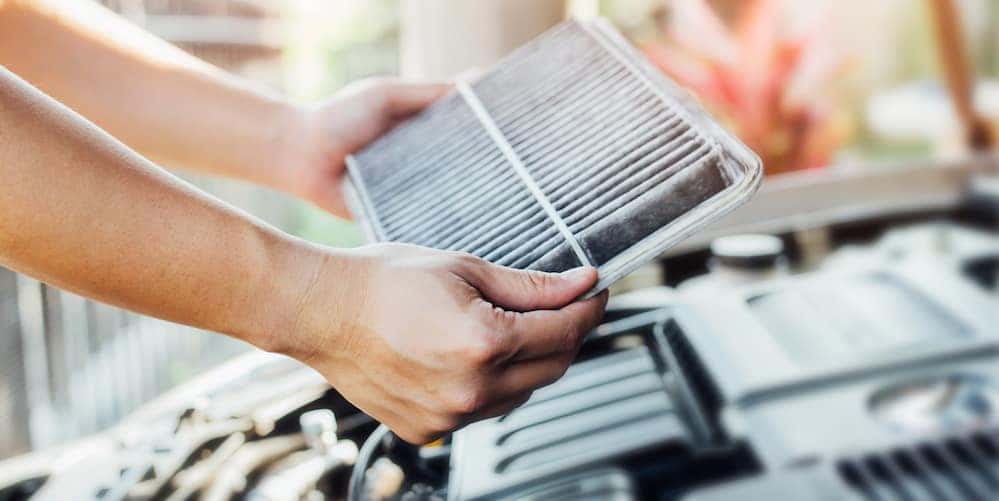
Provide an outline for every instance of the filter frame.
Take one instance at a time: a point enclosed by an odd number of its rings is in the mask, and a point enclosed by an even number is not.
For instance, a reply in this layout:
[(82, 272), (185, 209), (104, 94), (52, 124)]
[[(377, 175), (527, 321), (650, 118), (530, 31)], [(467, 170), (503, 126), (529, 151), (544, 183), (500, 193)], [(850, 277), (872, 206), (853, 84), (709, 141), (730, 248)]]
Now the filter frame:
[[(721, 175), (726, 177), (727, 186), (597, 266), (600, 278), (587, 297), (600, 292), (635, 269), (652, 260), (693, 233), (745, 203), (757, 191), (763, 176), (762, 162), (758, 156), (708, 115), (694, 97), (676, 85), (658, 70), (603, 18), (591, 21), (570, 20), (538, 38), (556, 35), (560, 29), (580, 29), (618, 62), (625, 66), (630, 74), (659, 98), (668, 110), (680, 116), (680, 122), (695, 132), (697, 138), (718, 155)], [(591, 264), (574, 240), (576, 236), (561, 223), (557, 212), (538, 195), (538, 191), (516, 166), (519, 160), (504, 147), (505, 138), (496, 136), (497, 128), (481, 115), (484, 109), (475, 107), (474, 85), (479, 79), (488, 77), (489, 71), (475, 80), (463, 80), (458, 83), (458, 90), (443, 99), (461, 99), (475, 111), (478, 119), (521, 178), (582, 263)], [(362, 227), (370, 242), (389, 241), (361, 171), (365, 168), (354, 154), (347, 158), (347, 180), (345, 190), (348, 206)], [(497, 64), (495, 68), (514, 63), (539, 40), (515, 51)]]

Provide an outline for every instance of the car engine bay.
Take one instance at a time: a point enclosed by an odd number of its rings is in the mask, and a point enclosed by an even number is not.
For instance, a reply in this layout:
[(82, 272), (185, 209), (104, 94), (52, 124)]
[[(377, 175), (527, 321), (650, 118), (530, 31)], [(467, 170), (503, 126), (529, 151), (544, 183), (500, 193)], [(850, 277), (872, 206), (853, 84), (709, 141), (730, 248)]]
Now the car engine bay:
[[(5, 462), (0, 470), (0, 501), (28, 499), (233, 499), (568, 500), (572, 499), (725, 501), (732, 500), (990, 500), (999, 497), (999, 237), (995, 232), (997, 197), (963, 192), (956, 202), (939, 203), (944, 183), (883, 203), (877, 210), (857, 211), (851, 200), (870, 200), (871, 180), (822, 179), (829, 209), (778, 221), (764, 217), (710, 234), (662, 258), (663, 284), (613, 295), (604, 322), (588, 339), (575, 363), (561, 380), (536, 392), (525, 405), (502, 417), (475, 423), (440, 441), (417, 448), (400, 441), (338, 395), (315, 372), (288, 359), (259, 352), (234, 361), (163, 397), (105, 434), (53, 451), (41, 451)], [(759, 197), (778, 207), (782, 196), (804, 196), (812, 185), (799, 185)], [(972, 178), (961, 174), (962, 191)], [(765, 213), (757, 207), (742, 218)]]

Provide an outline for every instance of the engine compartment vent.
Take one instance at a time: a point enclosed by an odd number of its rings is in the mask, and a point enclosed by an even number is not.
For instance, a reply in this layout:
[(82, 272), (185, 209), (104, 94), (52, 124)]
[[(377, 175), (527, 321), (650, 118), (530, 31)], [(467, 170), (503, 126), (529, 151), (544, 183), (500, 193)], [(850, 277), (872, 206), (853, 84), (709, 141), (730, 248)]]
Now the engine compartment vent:
[[(687, 488), (715, 475), (734, 476), (756, 469), (755, 458), (742, 448), (742, 444), (712, 440), (715, 420), (702, 410), (710, 407), (698, 392), (712, 388), (707, 384), (695, 384), (694, 355), (690, 349), (677, 355), (663, 338), (663, 326), (672, 322), (668, 310), (630, 316), (609, 324), (585, 344), (579, 359), (559, 381), (536, 392), (526, 404), (504, 416), (472, 424), (454, 434), (449, 495), (454, 499), (494, 499), (514, 486), (541, 485), (596, 467), (632, 467), (653, 458), (670, 463), (682, 479), (670, 477), (670, 489)], [(650, 471), (640, 475), (645, 483), (661, 481), (660, 474)], [(687, 475), (681, 465), (696, 465), (702, 469), (698, 475)]]
[(661, 333), (665, 341), (662, 350), (663, 355), (672, 370), (670, 374), (673, 384), (671, 389), (675, 401), (684, 403), (683, 407), (690, 423), (692, 431), (702, 445), (727, 445), (728, 437), (717, 420), (723, 405), (723, 398), (720, 391), (692, 346), (686, 334), (675, 320), (671, 319), (657, 325), (657, 333)]
[(573, 501), (583, 499), (591, 501), (619, 501), (636, 499), (638, 496), (632, 480), (625, 471), (615, 468), (600, 468), (593, 470), (587, 470), (533, 486), (511, 492), (498, 497), (496, 501)]
[(520, 49), (475, 82), (459, 82), (458, 90), (348, 159), (348, 196), (353, 211), (374, 240), (401, 242), (471, 253), (496, 263), (516, 268), (561, 271), (586, 264), (599, 267), (601, 281), (594, 290), (602, 289), (704, 225), (746, 201), (759, 185), (763, 170), (758, 157), (709, 118), (694, 101), (650, 65), (608, 23), (568, 21)]
[(838, 464), (839, 475), (862, 499), (871, 501), (918, 500), (988, 501), (999, 499), (999, 430), (989, 430), (963, 436), (897, 448), (885, 453), (869, 454), (841, 460)]
[(501, 474), (530, 469), (572, 458), (583, 458), (598, 451), (602, 453), (639, 446), (641, 442), (686, 435), (684, 427), (664, 390), (663, 381), (647, 348), (641, 346), (580, 364), (569, 370), (561, 383), (539, 391), (528, 403), (499, 419), (494, 442), (499, 452), (494, 470)]

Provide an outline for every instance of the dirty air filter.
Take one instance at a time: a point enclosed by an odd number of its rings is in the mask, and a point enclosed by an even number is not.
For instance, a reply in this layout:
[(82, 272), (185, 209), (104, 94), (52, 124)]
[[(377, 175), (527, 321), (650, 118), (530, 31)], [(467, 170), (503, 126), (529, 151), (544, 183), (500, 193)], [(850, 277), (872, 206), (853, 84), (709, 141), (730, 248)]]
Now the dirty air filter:
[(525, 269), (560, 271), (583, 265), (598, 266), (601, 279), (594, 291), (603, 289), (696, 230), (749, 199), (763, 174), (759, 158), (715, 123), (686, 95), (644, 60), (608, 23), (569, 21), (523, 47), (476, 81), (458, 83), (457, 90), (348, 160), (350, 205), (374, 240), (401, 242), (470, 253), (502, 265)]

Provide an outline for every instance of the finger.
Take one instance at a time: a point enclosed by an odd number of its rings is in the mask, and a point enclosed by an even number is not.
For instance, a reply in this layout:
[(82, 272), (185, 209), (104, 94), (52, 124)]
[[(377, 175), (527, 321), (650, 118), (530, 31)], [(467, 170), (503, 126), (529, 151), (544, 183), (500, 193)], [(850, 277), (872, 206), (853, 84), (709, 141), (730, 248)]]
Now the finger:
[(516, 350), (515, 360), (528, 360), (541, 358), (560, 353), (575, 353), (585, 338), (601, 321), (607, 301), (607, 291), (587, 300), (573, 303), (559, 310), (541, 310), (518, 314), (512, 317), (509, 328)]
[(397, 80), (393, 80), (388, 83), (385, 91), (387, 96), (388, 108), (389, 113), (395, 117), (404, 117), (420, 111), (433, 102), (443, 96), (454, 87), (451, 83), (436, 82), (416, 83)]
[(466, 278), (472, 286), (478, 290), (487, 301), (506, 310), (522, 312), (543, 309), (561, 308), (591, 289), (597, 283), (597, 272), (595, 268), (578, 268), (562, 273), (551, 273), (511, 269), (483, 261), (471, 269)]
[(562, 377), (575, 357), (576, 351), (547, 358), (511, 363), (494, 381), (489, 391), (503, 401), (507, 401), (515, 397), (535, 390), (553, 383)]
[(468, 422), (472, 422), (508, 414), (515, 409), (523, 405), (529, 400), (532, 395), (532, 391), (528, 391), (516, 395), (513, 397), (491, 405), (469, 417)]

